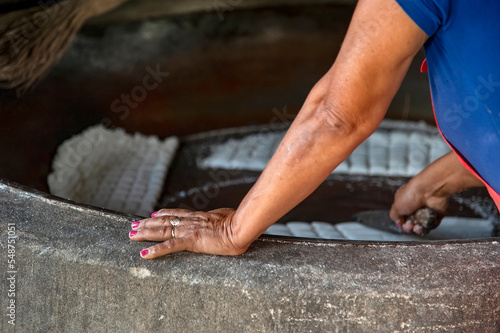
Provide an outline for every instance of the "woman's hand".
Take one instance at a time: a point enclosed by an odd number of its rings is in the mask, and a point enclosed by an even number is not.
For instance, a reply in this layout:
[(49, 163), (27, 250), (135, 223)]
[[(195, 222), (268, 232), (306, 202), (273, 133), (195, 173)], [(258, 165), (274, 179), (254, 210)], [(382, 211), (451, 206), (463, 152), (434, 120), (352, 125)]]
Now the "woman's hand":
[(141, 251), (141, 256), (146, 259), (151, 259), (168, 254), (186, 250), (194, 252), (222, 255), (238, 255), (244, 253), (250, 244), (243, 247), (237, 246), (235, 243), (236, 238), (232, 228), (232, 221), (235, 213), (234, 209), (225, 209), (214, 210), (207, 212), (195, 212), (183, 209), (163, 209), (157, 212), (153, 213), (151, 218), (132, 223), (132, 230), (128, 236), (135, 241), (157, 241), (162, 242)]
[(411, 233), (424, 234), (429, 231), (421, 226), (412, 224), (406, 221), (405, 217), (411, 215), (420, 208), (427, 207), (436, 211), (439, 223), (443, 217), (447, 209), (449, 197), (453, 194), (468, 188), (484, 186), (482, 182), (467, 170), (461, 163), (455, 153), (450, 152), (434, 162), (416, 176), (407, 184), (401, 187), (395, 194), (395, 199), (390, 212), (391, 219), (401, 228), (403, 232)]
[(422, 186), (422, 182), (416, 177), (407, 184), (399, 188), (395, 195), (394, 203), (391, 208), (390, 214), (391, 218), (402, 231), (406, 233), (426, 234), (430, 231), (420, 225), (409, 222), (406, 222), (406, 217), (414, 213), (419, 209), (423, 207), (427, 207), (432, 209), (437, 213), (438, 223), (435, 227), (437, 227), (443, 218), (448, 206), (449, 195), (445, 195), (444, 193), (439, 191), (432, 193), (428, 193), (429, 188)]

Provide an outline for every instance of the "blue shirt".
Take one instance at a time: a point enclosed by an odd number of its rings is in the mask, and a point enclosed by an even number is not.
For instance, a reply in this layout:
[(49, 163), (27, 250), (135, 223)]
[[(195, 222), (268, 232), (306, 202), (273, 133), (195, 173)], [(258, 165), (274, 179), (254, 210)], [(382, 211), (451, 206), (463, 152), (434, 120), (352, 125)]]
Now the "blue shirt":
[(500, 0), (396, 0), (403, 9), (411, 18), (429, 37), (425, 45), (431, 91), (437, 121), (443, 135), (486, 182), (498, 193), (500, 192)]

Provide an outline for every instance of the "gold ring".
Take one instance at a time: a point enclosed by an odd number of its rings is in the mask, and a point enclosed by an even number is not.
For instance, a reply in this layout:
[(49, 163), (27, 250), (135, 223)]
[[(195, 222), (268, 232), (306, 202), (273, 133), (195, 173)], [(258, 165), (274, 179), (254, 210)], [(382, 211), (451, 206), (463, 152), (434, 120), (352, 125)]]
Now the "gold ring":
[(170, 224), (174, 227), (178, 226), (180, 223), (180, 219), (177, 217), (172, 217), (174, 218), (170, 219)]
[(171, 231), (172, 237), (172, 239), (175, 239), (175, 227), (172, 227), (172, 233)]

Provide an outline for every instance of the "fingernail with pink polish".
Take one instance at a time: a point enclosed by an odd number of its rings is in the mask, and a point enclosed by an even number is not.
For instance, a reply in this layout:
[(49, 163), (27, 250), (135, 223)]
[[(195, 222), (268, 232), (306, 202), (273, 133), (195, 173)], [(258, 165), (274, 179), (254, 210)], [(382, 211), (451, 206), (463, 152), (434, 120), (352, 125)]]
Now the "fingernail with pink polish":
[(135, 221), (137, 222), (133, 222), (131, 227), (133, 228), (137, 228), (140, 224), (140, 221)]
[(158, 212), (153, 212), (151, 215), (151, 217), (156, 217), (156, 216)]
[(142, 257), (146, 256), (147, 254), (148, 256), (149, 250), (147, 249), (143, 250), (140, 252), (140, 253)]
[(130, 231), (129, 233), (129, 237), (133, 237), (137, 235), (138, 232), (136, 231)]

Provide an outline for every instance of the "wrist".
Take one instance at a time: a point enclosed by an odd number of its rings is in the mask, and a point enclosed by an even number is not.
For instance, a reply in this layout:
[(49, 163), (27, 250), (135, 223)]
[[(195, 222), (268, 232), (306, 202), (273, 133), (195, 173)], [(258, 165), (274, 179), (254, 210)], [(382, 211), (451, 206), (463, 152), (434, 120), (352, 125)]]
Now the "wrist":
[(452, 193), (449, 188), (448, 177), (445, 173), (436, 172), (436, 169), (432, 170), (426, 169), (410, 180), (406, 186), (406, 204), (412, 207), (412, 211), (422, 207), (426, 207), (431, 208), (437, 211), (444, 211), (446, 208), (448, 200)]
[(231, 228), (232, 242), (235, 247), (244, 251), (251, 245), (253, 241), (259, 237), (261, 233), (258, 232), (249, 227), (248, 223), (245, 224), (238, 213), (238, 211), (236, 211), (231, 221)]
[(426, 198), (436, 197), (447, 198), (453, 194), (461, 191), (469, 187), (478, 186), (476, 177), (463, 167), (458, 158), (453, 152), (451, 152), (436, 161), (411, 180), (415, 183), (415, 188)]
[(472, 173), (468, 170), (464, 166), (455, 153), (451, 153), (446, 156), (446, 168), (442, 175), (440, 180), (442, 183), (441, 189), (438, 193), (449, 196), (453, 194), (461, 192), (469, 188), (473, 187), (477, 187), (484, 186), (483, 182)]

